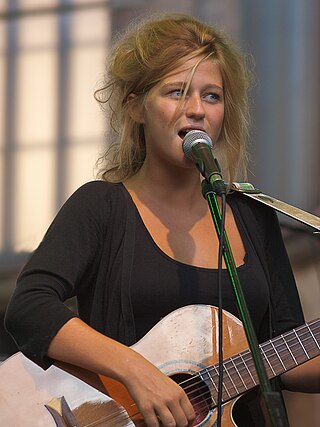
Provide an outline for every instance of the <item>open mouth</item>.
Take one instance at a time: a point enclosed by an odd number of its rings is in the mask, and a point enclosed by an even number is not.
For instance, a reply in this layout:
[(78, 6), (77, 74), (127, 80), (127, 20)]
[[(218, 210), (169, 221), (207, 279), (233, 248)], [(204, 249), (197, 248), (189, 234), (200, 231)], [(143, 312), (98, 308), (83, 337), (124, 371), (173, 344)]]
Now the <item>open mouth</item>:
[(190, 129), (188, 130), (180, 130), (178, 133), (178, 134), (181, 139), (185, 139), (184, 138), (190, 130)]
[(182, 139), (184, 139), (187, 134), (191, 131), (196, 130), (201, 130), (203, 129), (193, 128), (190, 128), (186, 129), (181, 129), (178, 133), (179, 137)]

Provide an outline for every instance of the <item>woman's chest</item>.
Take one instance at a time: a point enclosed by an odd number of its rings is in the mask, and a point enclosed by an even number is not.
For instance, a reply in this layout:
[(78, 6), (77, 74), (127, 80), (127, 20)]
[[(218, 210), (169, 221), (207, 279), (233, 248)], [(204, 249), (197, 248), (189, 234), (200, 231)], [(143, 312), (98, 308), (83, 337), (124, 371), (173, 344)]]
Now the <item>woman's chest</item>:
[[(163, 317), (179, 307), (192, 304), (201, 304), (218, 305), (218, 270), (213, 268), (204, 268), (183, 263), (167, 255), (155, 242), (138, 217), (137, 224), (133, 264), (130, 287), (132, 304), (138, 337), (140, 338)], [(242, 263), (238, 268), (238, 273), (246, 295), (255, 326), (258, 330), (268, 308), (269, 295), (268, 290), (268, 283), (258, 257), (248, 239), (244, 235), (244, 242), (246, 249), (246, 255)], [(227, 310), (238, 317), (235, 295), (227, 272), (224, 268), (222, 272), (223, 307)]]
[[(169, 257), (177, 261), (190, 265), (205, 268), (218, 268), (218, 255), (219, 243), (217, 235), (210, 212), (207, 210), (201, 215), (194, 215), (182, 212), (178, 212), (174, 215), (170, 214), (166, 215), (155, 212), (148, 209), (139, 209), (141, 219), (143, 223), (154, 242), (159, 248), (163, 252)], [(229, 242), (232, 250), (236, 265), (239, 266), (243, 264), (246, 252), (245, 247), (231, 208), (227, 206), (226, 220), (225, 227)]]

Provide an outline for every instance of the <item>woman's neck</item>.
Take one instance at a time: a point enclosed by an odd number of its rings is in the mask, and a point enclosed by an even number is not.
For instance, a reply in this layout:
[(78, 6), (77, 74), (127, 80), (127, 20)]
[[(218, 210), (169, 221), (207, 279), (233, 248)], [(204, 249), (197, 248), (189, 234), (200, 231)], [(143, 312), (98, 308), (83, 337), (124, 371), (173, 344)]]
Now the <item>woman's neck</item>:
[(180, 205), (180, 204), (192, 206), (200, 200), (204, 200), (201, 193), (201, 183), (199, 174), (196, 169), (177, 169), (176, 167), (165, 171), (156, 169), (143, 165), (137, 173), (123, 183), (129, 192), (142, 201), (143, 200), (148, 201), (156, 198), (160, 202), (173, 205)]

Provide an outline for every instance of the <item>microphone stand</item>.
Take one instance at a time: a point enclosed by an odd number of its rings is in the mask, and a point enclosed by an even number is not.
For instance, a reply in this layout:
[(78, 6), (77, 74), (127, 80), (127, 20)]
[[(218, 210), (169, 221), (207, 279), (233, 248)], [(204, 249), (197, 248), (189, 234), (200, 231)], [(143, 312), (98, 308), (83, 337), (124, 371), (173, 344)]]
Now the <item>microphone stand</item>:
[[(260, 388), (262, 397), (262, 408), (268, 425), (275, 427), (289, 427), (285, 409), (283, 403), (280, 393), (272, 391), (271, 385), (268, 378), (260, 349), (247, 306), (243, 291), (237, 271), (234, 259), (227, 235), (224, 229), (224, 236), (223, 255), (230, 280), (234, 291), (238, 309), (243, 325), (256, 369), (260, 384)], [(210, 183), (204, 179), (202, 182), (202, 192), (208, 203), (218, 237), (220, 239), (221, 214), (217, 200), (217, 194), (214, 190), (214, 185), (210, 179)]]

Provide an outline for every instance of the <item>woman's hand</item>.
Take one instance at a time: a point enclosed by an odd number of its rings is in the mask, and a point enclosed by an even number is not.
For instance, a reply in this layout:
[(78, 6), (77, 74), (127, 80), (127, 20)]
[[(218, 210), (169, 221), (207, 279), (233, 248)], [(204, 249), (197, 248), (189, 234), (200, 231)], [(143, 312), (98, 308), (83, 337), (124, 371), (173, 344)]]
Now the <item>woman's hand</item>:
[[(195, 417), (195, 412), (187, 396), (181, 387), (137, 353), (128, 365), (128, 374), (126, 378), (122, 380), (131, 395), (143, 417), (145, 422), (148, 427), (157, 427), (161, 426), (170, 427), (185, 427), (191, 425)], [(133, 362), (133, 366), (129, 365)]]
[(183, 389), (138, 353), (132, 349), (97, 332), (78, 318), (73, 318), (66, 323), (52, 340), (49, 347), (47, 355), (53, 359), (62, 361), (114, 379), (124, 384), (140, 411), (148, 427), (185, 427), (190, 425), (195, 416), (193, 408)]

